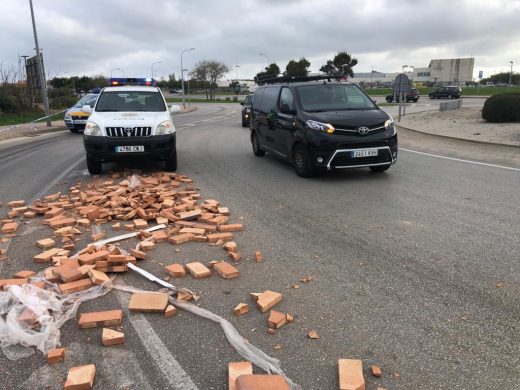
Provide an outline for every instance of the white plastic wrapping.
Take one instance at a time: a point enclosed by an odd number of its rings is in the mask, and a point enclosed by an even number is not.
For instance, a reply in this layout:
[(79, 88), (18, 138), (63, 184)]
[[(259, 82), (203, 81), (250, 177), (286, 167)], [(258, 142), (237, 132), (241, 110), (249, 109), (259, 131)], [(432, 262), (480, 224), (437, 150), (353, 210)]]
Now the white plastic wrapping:
[(139, 176), (135, 174), (133, 174), (130, 179), (130, 183), (129, 188), (132, 189), (133, 189), (141, 184), (140, 179), (139, 181)]
[[(34, 347), (44, 353), (60, 345), (60, 329), (66, 321), (76, 316), (76, 311), (82, 302), (93, 299), (106, 294), (112, 288), (107, 284), (93, 287), (84, 291), (61, 296), (56, 285), (47, 282), (49, 290), (44, 290), (30, 284), (25, 284), (21, 286), (8, 286), (5, 291), (0, 292), (0, 347), (5, 356), (13, 361), (34, 354)], [(30, 318), (24, 321), (19, 315)]]

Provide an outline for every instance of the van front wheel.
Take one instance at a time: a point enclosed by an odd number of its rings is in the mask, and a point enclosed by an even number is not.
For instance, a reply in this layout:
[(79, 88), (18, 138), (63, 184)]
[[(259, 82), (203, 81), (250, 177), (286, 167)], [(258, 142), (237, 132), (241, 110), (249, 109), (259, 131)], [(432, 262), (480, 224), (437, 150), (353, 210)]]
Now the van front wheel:
[(177, 155), (175, 150), (174, 152), (167, 157), (165, 163), (165, 167), (166, 171), (173, 172), (177, 170)]
[(91, 158), (87, 156), (86, 155), (87, 166), (88, 170), (91, 175), (96, 175), (101, 173), (102, 169), (102, 163)]
[(253, 131), (251, 138), (253, 153), (255, 156), (262, 157), (265, 155), (265, 151), (262, 149), (261, 149), (256, 131)]
[(298, 176), (303, 177), (309, 177), (315, 175), (315, 169), (312, 165), (309, 157), (307, 152), (303, 146), (299, 145), (294, 148), (293, 154), (293, 158), (292, 158), (295, 171)]

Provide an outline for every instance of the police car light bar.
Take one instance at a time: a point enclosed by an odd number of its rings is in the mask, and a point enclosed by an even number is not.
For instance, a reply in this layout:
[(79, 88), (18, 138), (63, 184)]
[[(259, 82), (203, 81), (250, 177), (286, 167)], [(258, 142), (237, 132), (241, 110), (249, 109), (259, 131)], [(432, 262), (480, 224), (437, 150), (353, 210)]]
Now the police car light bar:
[(111, 86), (137, 85), (150, 86), (155, 86), (156, 84), (156, 80), (152, 78), (110, 78), (107, 83)]

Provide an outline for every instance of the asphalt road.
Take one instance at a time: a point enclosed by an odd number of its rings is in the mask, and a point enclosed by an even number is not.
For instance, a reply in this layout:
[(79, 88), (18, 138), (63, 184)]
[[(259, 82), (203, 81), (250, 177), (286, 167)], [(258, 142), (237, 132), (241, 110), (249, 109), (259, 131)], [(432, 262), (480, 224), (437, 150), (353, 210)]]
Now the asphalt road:
[[(337, 389), (337, 358), (363, 359), (367, 389), (509, 389), (518, 388), (520, 332), (518, 298), (520, 291), (520, 172), (401, 151), (396, 165), (384, 174), (373, 174), (367, 169), (338, 171), (313, 179), (297, 178), (290, 165), (269, 155), (259, 158), (252, 155), (248, 130), (240, 126), (239, 105), (205, 105), (197, 111), (177, 116), (179, 171), (193, 179), (204, 197), (217, 199), (230, 208), (234, 220), (246, 223), (246, 230), (235, 237), (244, 258), (238, 265), (242, 276), (228, 281), (215, 276), (204, 280), (182, 279), (177, 283), (201, 293), (200, 306), (229, 319), (243, 336), (268, 354), (279, 359), (286, 374), (305, 389)], [(126, 309), (127, 293), (114, 292), (82, 305), (80, 312), (123, 307), (126, 345), (104, 349), (100, 342), (101, 329), (79, 330), (75, 321), (70, 321), (62, 328), (61, 339), (68, 352), (65, 362), (50, 366), (40, 352), (19, 361), (9, 361), (0, 353), (1, 389), (61, 389), (69, 366), (92, 363), (97, 365), (96, 389), (227, 389), (227, 362), (242, 360), (229, 344), (217, 324), (183, 311), (169, 320), (154, 314), (129, 314)], [(65, 132), (0, 143), (1, 202), (20, 198), (32, 200), (45, 193), (62, 192), (78, 181), (88, 182), (81, 136)], [(7, 244), (9, 261), (0, 262), (0, 276), (5, 278), (22, 269), (41, 269), (30, 260), (36, 252), (35, 241), (52, 233), (33, 219)], [(249, 302), (248, 294), (269, 289), (283, 293), (283, 300), (275, 309), (293, 314), (297, 320), (270, 336), (267, 332), (267, 316), (254, 308), (246, 316), (235, 318), (230, 311), (238, 302)], [(183, 244), (177, 253), (170, 244), (161, 244), (141, 266), (162, 278), (164, 264), (197, 260), (207, 262), (224, 258), (222, 249), (200, 243)], [(128, 273), (118, 278), (119, 283), (147, 289), (159, 288), (136, 274)], [(163, 169), (159, 163), (135, 165), (107, 165), (103, 169), (142, 168), (149, 172)], [(381, 380), (371, 376), (367, 368), (374, 363), (384, 370)], [(265, 262), (257, 263), (252, 260), (255, 250), (263, 251)], [(321, 339), (308, 340), (307, 331), (316, 330)], [(306, 274), (315, 278), (309, 283), (299, 282)]]

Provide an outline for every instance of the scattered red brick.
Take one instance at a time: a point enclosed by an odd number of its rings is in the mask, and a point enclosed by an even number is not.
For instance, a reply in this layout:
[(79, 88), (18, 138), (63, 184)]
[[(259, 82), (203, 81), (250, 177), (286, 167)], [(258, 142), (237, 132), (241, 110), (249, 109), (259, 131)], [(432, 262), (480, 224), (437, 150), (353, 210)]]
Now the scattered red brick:
[(14, 233), (17, 231), (18, 227), (18, 223), (16, 222), (9, 222), (7, 223), (6, 223), (2, 226), (1, 231), (2, 234), (7, 234)]
[(120, 332), (107, 328), (103, 328), (102, 335), (102, 342), (103, 346), (107, 346), (123, 344), (125, 343), (125, 338), (124, 333)]
[(307, 335), (309, 339), (318, 339), (320, 338), (316, 331), (314, 330), (310, 330), (312, 331), (309, 331)]
[(168, 305), (165, 310), (164, 313), (164, 317), (167, 318), (171, 317), (175, 315), (177, 311), (175, 306), (171, 305)]
[(128, 306), (130, 311), (143, 312), (164, 312), (168, 304), (168, 293), (147, 293), (136, 293), (132, 294), (130, 301)]
[(54, 247), (56, 243), (55, 242), (55, 241), (49, 238), (45, 238), (47, 239), (38, 240), (37, 243), (38, 248), (47, 249)]
[(60, 290), (62, 294), (68, 294), (76, 292), (83, 291), (94, 286), (94, 285), (90, 279), (82, 279), (68, 283), (64, 283), (59, 285)]
[(236, 390), (236, 381), (239, 376), (244, 375), (251, 374), (253, 373), (252, 366), (252, 362), (233, 362), (228, 364), (228, 390)]
[(203, 278), (211, 276), (211, 270), (209, 269), (203, 264), (199, 262), (194, 262), (186, 264), (186, 267), (191, 274), (196, 278)]
[(375, 365), (371, 365), (370, 367), (372, 375), (376, 377), (381, 377), (382, 375), (382, 371), (380, 367)]
[(281, 327), (286, 324), (287, 320), (286, 314), (273, 310), (271, 310), (268, 320), (269, 327), (276, 329), (280, 328)]
[(259, 295), (257, 301), (257, 305), (261, 312), (265, 312), (270, 309), (282, 300), (282, 294), (268, 290)]
[(18, 278), (14, 279), (0, 279), (0, 291), (4, 290), (5, 286), (12, 285), (20, 285), (28, 283), (28, 279), (22, 278)]
[(164, 269), (167, 274), (172, 276), (175, 277), (183, 277), (186, 275), (186, 271), (183, 265), (181, 264), (176, 263), (165, 267)]
[(109, 326), (120, 325), (122, 322), (123, 313), (122, 310), (110, 310), (108, 311), (103, 311), (84, 313), (81, 314), (79, 320), (79, 327), (83, 329), (88, 328), (94, 328), (100, 326)]
[(219, 262), (215, 264), (214, 265), (214, 269), (218, 272), (221, 277), (225, 279), (229, 279), (239, 277), (240, 274), (237, 268), (236, 268), (230, 264), (225, 262)]
[(63, 361), (65, 356), (65, 348), (56, 348), (48, 351), (47, 356), (47, 360), (48, 364), (54, 364)]
[(263, 255), (261, 251), (256, 251), (255, 254), (255, 261), (258, 263), (263, 261)]
[(15, 278), (26, 279), (30, 278), (36, 275), (36, 272), (29, 270), (22, 270), (24, 271), (20, 271), (14, 275)]
[(249, 312), (249, 305), (245, 303), (239, 303), (233, 310), (234, 315), (240, 316)]
[(244, 375), (240, 375), (236, 380), (236, 390), (290, 390), (290, 388), (286, 381), (284, 377), (280, 375), (265, 375), (248, 374)]
[(96, 372), (96, 368), (94, 364), (88, 364), (90, 365), (78, 366), (70, 368), (68, 374), (66, 382), (64, 384), (64, 390), (88, 390), (92, 389), (95, 377)]
[(339, 359), (338, 362), (339, 380), (340, 390), (365, 390), (365, 381), (363, 376), (362, 365), (362, 361), (353, 359)]

